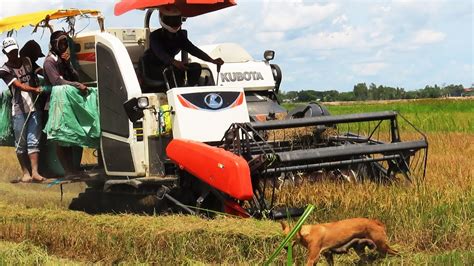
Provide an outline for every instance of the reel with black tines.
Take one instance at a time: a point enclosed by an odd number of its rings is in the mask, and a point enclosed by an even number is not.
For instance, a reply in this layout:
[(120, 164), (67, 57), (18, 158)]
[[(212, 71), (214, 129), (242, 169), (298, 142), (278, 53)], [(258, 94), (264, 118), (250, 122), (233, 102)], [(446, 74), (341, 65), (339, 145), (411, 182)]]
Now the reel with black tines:
[[(279, 213), (274, 209), (278, 192), (287, 178), (296, 176), (304, 178), (319, 176), (324, 179), (338, 179), (350, 182), (358, 182), (362, 180), (369, 180), (381, 183), (391, 182), (402, 179), (412, 182), (421, 180), (425, 177), (428, 144), (425, 136), (415, 127), (402, 117), (403, 121), (413, 130), (402, 139), (399, 128), (397, 112), (390, 111), (386, 112), (330, 116), (331, 115), (295, 119), (233, 124), (227, 131), (223, 139), (223, 148), (245, 158), (250, 166), (254, 196), (249, 209), (258, 214), (274, 212)], [(293, 184), (299, 184), (293, 179)]]

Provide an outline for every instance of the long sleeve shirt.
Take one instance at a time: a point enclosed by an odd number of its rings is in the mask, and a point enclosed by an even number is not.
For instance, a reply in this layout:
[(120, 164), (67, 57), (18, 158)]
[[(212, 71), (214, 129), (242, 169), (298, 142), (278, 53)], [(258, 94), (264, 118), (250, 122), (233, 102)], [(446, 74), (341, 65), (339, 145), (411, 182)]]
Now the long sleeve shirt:
[(73, 67), (71, 63), (63, 60), (63, 59), (52, 53), (49, 53), (44, 62), (43, 69), (45, 76), (45, 85), (70, 85), (80, 89), (81, 83), (77, 82), (79, 79), (77, 71)]
[(146, 51), (147, 54), (156, 60), (158, 64), (166, 65), (170, 65), (173, 61), (174, 57), (182, 50), (187, 52), (192, 55), (204, 61), (211, 62), (213, 59), (203, 51), (194, 45), (187, 37), (187, 32), (184, 30), (179, 30), (176, 34), (171, 35), (165, 31), (167, 30), (161, 28), (156, 30), (150, 34), (150, 49)]

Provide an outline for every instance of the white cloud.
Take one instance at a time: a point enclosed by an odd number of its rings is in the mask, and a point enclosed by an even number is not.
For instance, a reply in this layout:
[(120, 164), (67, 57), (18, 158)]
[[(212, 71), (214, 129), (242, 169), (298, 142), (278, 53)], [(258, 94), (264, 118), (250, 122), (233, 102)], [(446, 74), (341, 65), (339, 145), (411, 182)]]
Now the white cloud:
[(64, 8), (64, 3), (63, 5), (64, 0), (55, 0), (45, 1), (41, 2), (41, 6), (37, 5), (39, 1), (29, 0), (16, 0), (14, 1), (0, 0), (1, 9), (0, 10), (0, 19), (7, 17), (26, 13), (33, 12), (50, 9), (59, 8)]
[(449, 9), (449, 6), (458, 4), (462, 1), (454, 0), (456, 1), (449, 0), (393, 0), (392, 4), (395, 12), (406, 15), (409, 14), (422, 16), (427, 15), (431, 17), (435, 16), (444, 9)]
[(351, 27), (345, 27), (342, 31), (328, 32), (329, 31), (316, 33), (306, 36), (304, 36), (294, 41), (294, 46), (299, 47), (307, 47), (313, 49), (333, 49), (354, 46), (362, 37), (360, 33), (355, 29)]
[(345, 24), (348, 20), (347, 16), (344, 14), (340, 16), (339, 16), (334, 19), (333, 19), (332, 23), (333, 25), (336, 24)]
[(311, 59), (306, 57), (293, 57), (289, 59), (289, 61), (300, 64), (303, 63), (309, 63), (307, 62), (312, 60)]
[(382, 70), (384, 69), (389, 65), (383, 62), (371, 62), (369, 63), (363, 63), (353, 64), (351, 68), (354, 73), (359, 75), (366, 76), (371, 76), (376, 75)]
[(414, 44), (421, 44), (419, 45), (427, 44), (436, 43), (441, 41), (445, 39), (446, 35), (444, 33), (431, 30), (421, 30), (416, 32), (413, 41)]
[(272, 31), (276, 30), (281, 31), (286, 31), (290, 30), (292, 31), (310, 26), (324, 20), (334, 14), (339, 7), (339, 4), (331, 3), (324, 5), (316, 3), (305, 4), (300, 1), (281, 2), (273, 1), (265, 1), (263, 9), (264, 12), (263, 25), (264, 30)]
[(376, 10), (380, 12), (387, 13), (391, 11), (393, 9), (389, 6), (379, 6)]
[(261, 33), (257, 33), (257, 40), (263, 43), (269, 42), (280, 41), (282, 40), (284, 36), (284, 32), (259, 32)]

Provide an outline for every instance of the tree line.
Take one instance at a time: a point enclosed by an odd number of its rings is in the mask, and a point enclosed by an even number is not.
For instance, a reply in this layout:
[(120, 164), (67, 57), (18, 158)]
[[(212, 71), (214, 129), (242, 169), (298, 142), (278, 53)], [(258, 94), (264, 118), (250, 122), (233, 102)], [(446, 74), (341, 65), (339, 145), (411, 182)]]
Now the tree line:
[(339, 92), (335, 90), (320, 91), (310, 90), (291, 91), (285, 92), (279, 91), (279, 98), (284, 101), (291, 102), (299, 102), (322, 101), (326, 102), (337, 101), (354, 101), (377, 100), (411, 99), (449, 97), (463, 96), (464, 90), (463, 85), (453, 85), (453, 84), (441, 87), (437, 85), (432, 86), (428, 85), (421, 89), (407, 91), (403, 88), (378, 85), (372, 83), (368, 86), (364, 83), (359, 83), (354, 86), (353, 91), (343, 92)]

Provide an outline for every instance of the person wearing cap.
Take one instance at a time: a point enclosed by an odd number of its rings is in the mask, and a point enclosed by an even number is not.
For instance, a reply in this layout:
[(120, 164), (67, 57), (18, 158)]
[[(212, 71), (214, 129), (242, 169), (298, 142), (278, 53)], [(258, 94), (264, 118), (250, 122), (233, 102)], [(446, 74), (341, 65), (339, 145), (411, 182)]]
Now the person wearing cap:
[[(0, 78), (6, 83), (10, 90), (12, 95), (12, 115), (15, 140), (16, 153), (20, 164), (23, 176), (18, 181), (25, 182), (40, 182), (46, 180), (38, 171), (39, 148), (41, 133), (41, 112), (37, 111), (35, 104), (38, 95), (42, 90), (35, 81), (37, 68), (33, 65), (28, 57), (20, 57), (18, 44), (14, 38), (8, 37), (2, 42), (2, 52), (6, 55), (8, 60), (0, 69)], [(31, 174), (29, 169), (31, 166)]]
[[(54, 31), (50, 38), (50, 51), (44, 62), (43, 68), (45, 75), (45, 84), (54, 86), (61, 85), (69, 85), (78, 89), (82, 94), (86, 95), (88, 92), (87, 86), (79, 82), (79, 77), (78, 73), (74, 68), (70, 60), (68, 49), (68, 36), (66, 32), (62, 31)], [(65, 172), (65, 176), (74, 174), (79, 169), (74, 169), (73, 158), (73, 146), (65, 146), (57, 145), (57, 156)]]
[(36, 69), (35, 73), (40, 75), (43, 76), (43, 70), (37, 63), (37, 59), (41, 58), (46, 56), (42, 53), (40, 45), (35, 41), (33, 40), (29, 40), (29, 41), (25, 43), (23, 47), (19, 50), (20, 57), (28, 57), (32, 63), (33, 67)]
[[(42, 67), (37, 64), (37, 60), (45, 56), (42, 51), (40, 46), (37, 42), (33, 40), (28, 40), (19, 51), (20, 57), (25, 57), (29, 58), (35, 71), (35, 82), (39, 84), (39, 80), (36, 75), (40, 75), (44, 78), (44, 72)], [(49, 94), (43, 92), (39, 95), (39, 99), (37, 100), (36, 107), (40, 110), (44, 110), (43, 115), (42, 113), (43, 127), (46, 123), (48, 114), (47, 112), (49, 104)]]
[(159, 73), (154, 73), (159, 79), (164, 80), (162, 70), (170, 65), (177, 69), (175, 72), (180, 84), (175, 84), (182, 86), (184, 78), (184, 71), (188, 70), (188, 85), (192, 86), (196, 85), (201, 74), (201, 66), (197, 63), (188, 64), (184, 62), (174, 59), (177, 54), (183, 50), (204, 61), (210, 62), (220, 66), (225, 62), (220, 58), (214, 59), (193, 44), (187, 37), (187, 31), (182, 29), (182, 19), (181, 12), (175, 6), (169, 5), (159, 8), (159, 18), (161, 27), (150, 34), (150, 48), (145, 53), (148, 62), (153, 62), (156, 68), (160, 69)]

